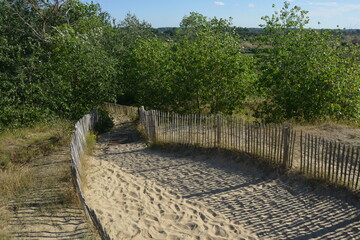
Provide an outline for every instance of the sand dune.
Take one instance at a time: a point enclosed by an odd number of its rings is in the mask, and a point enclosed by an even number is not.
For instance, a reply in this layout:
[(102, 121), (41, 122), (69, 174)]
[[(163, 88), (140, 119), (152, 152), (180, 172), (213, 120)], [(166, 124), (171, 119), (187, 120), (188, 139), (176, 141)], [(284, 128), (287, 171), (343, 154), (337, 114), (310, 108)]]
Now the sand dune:
[(87, 171), (87, 186), (85, 190), (85, 196), (90, 206), (94, 208), (101, 221), (113, 239), (167, 239), (171, 240), (182, 239), (258, 239), (255, 235), (244, 229), (239, 225), (233, 223), (221, 214), (210, 209), (198, 202), (183, 199), (171, 191), (171, 189), (166, 189), (147, 179), (127, 173), (121, 169), (121, 167), (113, 163), (93, 157), (89, 159), (90, 165)]

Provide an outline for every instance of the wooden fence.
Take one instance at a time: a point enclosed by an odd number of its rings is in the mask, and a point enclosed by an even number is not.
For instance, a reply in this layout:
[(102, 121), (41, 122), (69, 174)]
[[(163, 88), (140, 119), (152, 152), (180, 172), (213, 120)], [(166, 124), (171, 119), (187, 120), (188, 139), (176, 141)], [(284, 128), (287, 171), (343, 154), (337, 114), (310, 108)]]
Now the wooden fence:
[(103, 106), (109, 113), (116, 116), (117, 115), (125, 115), (129, 117), (134, 119), (138, 117), (138, 108), (136, 107), (122, 105), (110, 103), (104, 103)]
[(257, 124), (246, 122), (240, 119), (221, 115), (209, 115), (193, 114), (185, 115), (170, 113), (166, 113), (154, 110), (146, 111), (140, 108), (140, 121), (143, 125), (150, 141), (171, 143), (210, 148), (218, 148), (245, 152), (286, 168), (292, 168), (295, 139), (296, 136), (294, 130), (289, 126)]
[[(260, 158), (266, 161), (277, 165), (283, 168), (296, 170), (309, 177), (320, 179), (339, 185), (345, 186), (355, 191), (359, 190), (360, 171), (359, 146), (353, 146), (329, 141), (322, 138), (303, 133), (297, 134), (291, 126), (275, 125), (269, 125), (246, 122), (240, 119), (221, 115), (212, 115), (192, 114), (184, 115), (154, 110), (145, 111), (142, 106), (139, 110), (140, 122), (144, 129), (150, 142), (180, 144), (188, 146), (195, 146), (207, 148), (219, 148), (244, 152)], [(295, 160), (301, 162), (298, 164), (293, 164)]]
[(300, 172), (305, 175), (319, 179), (322, 179), (333, 184), (342, 185), (354, 190), (359, 190), (360, 166), (359, 154), (360, 148), (359, 146), (353, 146), (344, 144), (334, 141), (330, 141), (320, 137), (301, 133), (300, 136)]
[(81, 178), (82, 168), (80, 160), (84, 153), (86, 146), (86, 136), (90, 130), (92, 130), (98, 118), (96, 110), (93, 110), (90, 114), (84, 115), (75, 125), (75, 129), (72, 135), (70, 147), (71, 147), (71, 170), (73, 182), (76, 190), (78, 194), (80, 200), (85, 211), (92, 221), (99, 232), (100, 235), (103, 240), (111, 239), (108, 234), (102, 225), (100, 221), (96, 215), (95, 211), (91, 208), (87, 204), (81, 188)]

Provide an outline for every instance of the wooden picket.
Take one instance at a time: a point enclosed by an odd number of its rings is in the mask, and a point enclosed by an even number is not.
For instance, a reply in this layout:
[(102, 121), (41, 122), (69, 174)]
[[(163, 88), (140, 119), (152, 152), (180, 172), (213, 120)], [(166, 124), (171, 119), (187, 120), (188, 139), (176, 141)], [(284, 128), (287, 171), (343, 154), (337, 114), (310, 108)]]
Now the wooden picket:
[(358, 186), (360, 174), (360, 166), (359, 155), (360, 147), (341, 143), (334, 141), (325, 140), (324, 138), (319, 137), (308, 134), (301, 133), (300, 138), (300, 163), (300, 172), (310, 177), (327, 181), (339, 185), (345, 186), (351, 189), (358, 190)]
[[(309, 177), (324, 180), (338, 185), (342, 185), (354, 190), (359, 190), (360, 172), (359, 147), (347, 145), (327, 140), (323, 138), (301, 132), (296, 143), (297, 133), (289, 126), (252, 123), (236, 118), (219, 114), (215, 115), (191, 114), (179, 114), (167, 112), (152, 111), (147, 111), (143, 108), (139, 109), (140, 117), (140, 121), (146, 130), (150, 141), (160, 143), (169, 143), (208, 148), (216, 148), (244, 152), (285, 169), (294, 169)], [(295, 166), (294, 161), (295, 151), (299, 156), (300, 164)]]
[(244, 152), (267, 160), (272, 163), (288, 168), (292, 166), (295, 140), (296, 135), (292, 128), (288, 126), (274, 125), (268, 125), (246, 122), (240, 119), (222, 115), (180, 114), (152, 110), (146, 111), (143, 109), (139, 111), (140, 115), (140, 121), (145, 129), (150, 141), (159, 143), (162, 142), (178, 144), (189, 146), (195, 146), (207, 148), (218, 148)]

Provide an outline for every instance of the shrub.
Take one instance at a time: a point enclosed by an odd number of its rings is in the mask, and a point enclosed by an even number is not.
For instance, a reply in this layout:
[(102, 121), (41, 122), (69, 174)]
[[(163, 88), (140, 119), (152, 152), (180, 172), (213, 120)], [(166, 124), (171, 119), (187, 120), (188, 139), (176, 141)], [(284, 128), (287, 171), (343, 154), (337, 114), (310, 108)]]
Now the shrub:
[(95, 126), (94, 130), (96, 134), (99, 134), (107, 132), (114, 126), (114, 123), (112, 118), (108, 112), (104, 109), (100, 108), (98, 110), (97, 108), (99, 118)]

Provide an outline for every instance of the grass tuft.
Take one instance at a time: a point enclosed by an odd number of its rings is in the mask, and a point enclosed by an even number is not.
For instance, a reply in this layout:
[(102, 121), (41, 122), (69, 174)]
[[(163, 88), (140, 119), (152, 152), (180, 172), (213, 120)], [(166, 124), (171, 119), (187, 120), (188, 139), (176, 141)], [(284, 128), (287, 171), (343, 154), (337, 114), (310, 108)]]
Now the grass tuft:
[(30, 162), (37, 157), (43, 155), (47, 155), (57, 150), (61, 147), (66, 145), (69, 142), (71, 130), (71, 122), (62, 120), (58, 120), (51, 123), (44, 124), (42, 123), (37, 124), (32, 128), (28, 128), (14, 129), (5, 131), (0, 134), (0, 169), (4, 169), (11, 163), (25, 164)]
[(97, 137), (94, 133), (90, 132), (86, 137), (86, 142), (85, 155), (91, 155), (91, 154), (93, 151), (94, 150), (97, 138)]
[(0, 171), (0, 196), (2, 196), (2, 199), (8, 199), (6, 200), (12, 199), (17, 197), (27, 190), (31, 186), (34, 184), (34, 173), (32, 169), (26, 166), (11, 165), (6, 169)]
[(8, 205), (11, 200), (18, 200), (23, 194), (27, 194), (28, 191), (36, 186), (37, 182), (35, 169), (31, 163), (41, 155), (47, 155), (67, 145), (69, 141), (72, 127), (71, 122), (58, 119), (52, 122), (40, 123), (32, 127), (6, 130), (0, 133), (0, 239), (11, 239), (6, 230), (8, 227), (11, 214), (7, 208)]
[(89, 158), (92, 154), (95, 148), (97, 137), (94, 133), (90, 132), (89, 132), (86, 137), (86, 148), (85, 146), (83, 157), (82, 155), (80, 159), (81, 165), (81, 170), (80, 174), (81, 186), (82, 189), (85, 189), (87, 185), (87, 174), (86, 174), (89, 168)]

